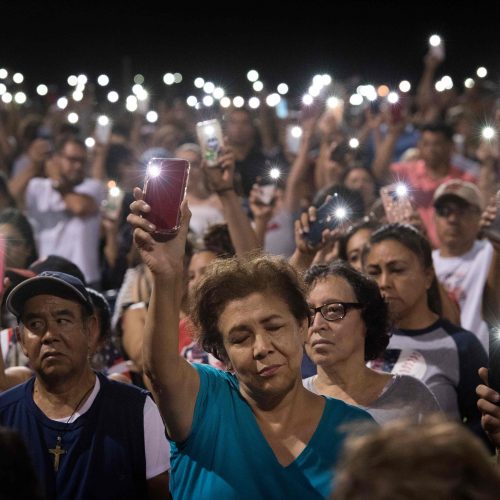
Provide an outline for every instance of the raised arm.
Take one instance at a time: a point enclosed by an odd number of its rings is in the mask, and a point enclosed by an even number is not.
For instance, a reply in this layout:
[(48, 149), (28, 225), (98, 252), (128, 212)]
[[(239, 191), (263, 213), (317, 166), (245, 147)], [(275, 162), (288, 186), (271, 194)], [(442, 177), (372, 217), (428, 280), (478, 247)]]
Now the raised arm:
[(191, 431), (194, 410), (200, 382), (196, 371), (178, 352), (179, 321), (181, 301), (183, 294), (183, 261), (190, 216), (186, 200), (181, 207), (181, 227), (179, 232), (173, 239), (161, 244), (153, 239), (152, 234), (155, 227), (139, 214), (149, 212), (150, 208), (142, 199), (142, 191), (136, 187), (134, 194), (136, 201), (131, 204), (131, 213), (126, 220), (134, 226), (134, 240), (142, 259), (152, 272), (153, 280), (153, 288), (146, 318), (143, 353), (144, 372), (151, 382), (154, 396), (164, 420), (170, 438), (177, 442), (185, 441)]
[(249, 219), (242, 206), (241, 198), (236, 193), (234, 187), (234, 177), (235, 161), (233, 151), (229, 148), (225, 148), (219, 159), (217, 167), (208, 167), (205, 163), (201, 164), (206, 177), (209, 188), (218, 195), (222, 205), (225, 219), (227, 223), (232, 242), (238, 256), (254, 251), (260, 247), (256, 234), (252, 227)]

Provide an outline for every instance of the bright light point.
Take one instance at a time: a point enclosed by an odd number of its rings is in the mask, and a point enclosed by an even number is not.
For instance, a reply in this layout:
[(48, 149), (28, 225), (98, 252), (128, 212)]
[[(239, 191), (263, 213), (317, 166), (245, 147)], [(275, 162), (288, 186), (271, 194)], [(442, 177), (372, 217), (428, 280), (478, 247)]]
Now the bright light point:
[(473, 79), (471, 78), (467, 78), (464, 83), (464, 86), (469, 89), (474, 87), (475, 83)]
[(138, 84), (135, 84), (132, 88), (132, 92), (136, 95), (142, 91), (143, 89), (142, 85)]
[(3, 95), (7, 90), (7, 88), (5, 84), (1, 83), (0, 84), (0, 95)]
[(7, 78), (8, 74), (8, 72), (5, 68), (1, 68), (0, 71), (0, 79), (4, 79)]
[(212, 95), (213, 95), (214, 98), (219, 100), (225, 95), (225, 91), (220, 87), (216, 87), (213, 91)]
[(120, 189), (118, 186), (114, 186), (110, 188), (109, 193), (111, 197), (118, 197), (120, 194)]
[(144, 76), (141, 74), (136, 74), (133, 80), (135, 84), (137, 84), (142, 85), (144, 82)]
[(194, 86), (197, 88), (203, 88), (205, 82), (203, 78), (199, 77), (197, 77), (194, 81)]
[(453, 88), (453, 82), (450, 76), (446, 75), (442, 77), (441, 81), (443, 85), (446, 90), (449, 90)]
[(192, 95), (186, 99), (187, 104), (191, 107), (194, 107), (197, 103), (198, 101), (196, 97)]
[(202, 101), (205, 106), (209, 107), (213, 105), (214, 103), (214, 99), (212, 96), (208, 95), (204, 96)]
[(67, 107), (68, 103), (68, 99), (65, 97), (60, 97), (57, 101), (57, 107), (62, 110), (63, 110)]
[(317, 97), (320, 95), (321, 89), (320, 87), (317, 87), (313, 85), (314, 86), (309, 87), (308, 92), (312, 97)]
[(292, 126), (291, 133), (292, 137), (296, 138), (300, 138), (302, 135), (303, 131), (301, 127), (299, 126), (294, 126), (293, 128)]
[(167, 73), (163, 76), (163, 80), (166, 85), (171, 85), (175, 82), (175, 78), (173, 74), (171, 73)]
[(83, 98), (83, 94), (81, 91), (75, 90), (72, 94), (72, 99), (77, 102), (81, 101)]
[(148, 175), (151, 177), (157, 177), (160, 175), (161, 171), (160, 167), (157, 165), (150, 165), (147, 167), (148, 173)]
[(314, 101), (314, 99), (311, 95), (307, 94), (305, 94), (302, 98), (302, 100), (303, 104), (307, 106), (311, 105)]
[(278, 94), (285, 95), (288, 93), (289, 88), (287, 84), (285, 83), (280, 83), (277, 87)]
[(326, 103), (328, 108), (333, 109), (340, 105), (341, 100), (338, 97), (334, 96), (330, 96), (327, 100)]
[(399, 88), (401, 92), (406, 93), (410, 91), (411, 89), (411, 85), (409, 81), (405, 80), (404, 80), (399, 83)]
[(67, 118), (68, 122), (72, 124), (76, 124), (78, 122), (79, 118), (78, 114), (74, 112), (72, 112), (68, 114)]
[(119, 98), (119, 94), (115, 91), (112, 91), (108, 93), (107, 96), (108, 101), (112, 103), (116, 103), (117, 102)]
[(18, 104), (23, 104), (26, 102), (27, 98), (26, 94), (23, 92), (17, 92), (14, 97), (15, 102)]
[(441, 92), (445, 90), (445, 86), (442, 81), (439, 81), (435, 83), (435, 87), (436, 91)]
[(183, 78), (181, 74), (177, 72), (175, 73), (174, 74), (174, 82), (177, 84), (182, 82)]
[(233, 100), (233, 104), (236, 108), (240, 108), (243, 107), (244, 103), (244, 99), (240, 96), (236, 96)]
[(215, 86), (213, 82), (208, 81), (204, 84), (203, 88), (204, 92), (208, 94), (210, 94), (215, 90)]
[(322, 77), (322, 84), (323, 86), (327, 86), (331, 84), (332, 80), (332, 77), (328, 74), (323, 74)]
[(254, 82), (258, 80), (259, 76), (259, 73), (255, 70), (249, 70), (247, 74), (247, 78), (250, 82)]
[(487, 126), (483, 128), (481, 132), (482, 137), (487, 140), (490, 140), (494, 138), (496, 134), (496, 132), (494, 128), (490, 126)]
[(323, 86), (323, 80), (322, 75), (316, 74), (313, 78), (312, 80), (313, 86), (322, 88)]
[(19, 84), (23, 82), (24, 80), (24, 76), (20, 73), (15, 73), (12, 78), (15, 83)]
[(487, 76), (487, 69), (484, 67), (479, 67), (476, 71), (476, 73), (479, 78), (483, 78)]
[(271, 107), (274, 107), (278, 105), (281, 100), (280, 94), (274, 93), (269, 95), (266, 98), (266, 104)]
[(398, 102), (399, 100), (399, 95), (395, 92), (390, 92), (387, 97), (387, 101), (392, 104), (394, 104)]
[(248, 104), (250, 108), (255, 109), (259, 108), (260, 104), (260, 99), (254, 96), (249, 99)]
[(339, 207), (334, 211), (336, 218), (341, 219), (345, 218), (347, 215), (347, 210), (343, 207)]
[(89, 148), (93, 148), (95, 146), (95, 142), (94, 138), (90, 137), (87, 137), (84, 142), (85, 142), (85, 145)]
[(271, 178), (275, 180), (279, 178), (281, 174), (280, 170), (277, 168), (272, 168), (269, 174)]
[(85, 85), (87, 83), (88, 79), (86, 75), (82, 74), (79, 74), (77, 78), (77, 83), (81, 85)]
[(260, 81), (255, 81), (252, 86), (254, 90), (254, 91), (259, 92), (263, 90), (264, 86), (262, 82)]
[(97, 81), (98, 85), (103, 86), (103, 87), (108, 85), (110, 80), (108, 76), (104, 74), (102, 74), (98, 76)]
[(226, 97), (221, 98), (220, 103), (221, 107), (226, 108), (227, 108), (231, 105), (231, 101), (229, 97), (225, 96)]
[(141, 101), (145, 101), (147, 100), (149, 95), (147, 91), (143, 88), (141, 87), (138, 91), (136, 95), (137, 99)]
[(67, 80), (68, 85), (71, 86), (76, 86), (78, 83), (78, 79), (76, 75), (70, 75)]
[(137, 98), (135, 96), (131, 95), (129, 95), (126, 100), (126, 109), (130, 112), (134, 112), (137, 110), (138, 106)]
[(377, 89), (377, 93), (379, 97), (384, 97), (388, 95), (390, 91), (389, 87), (386, 85), (380, 85)]
[(398, 196), (399, 197), (404, 197), (408, 195), (408, 188), (406, 184), (400, 183), (396, 186), (396, 193)]
[(97, 120), (98, 124), (102, 126), (106, 126), (109, 124), (109, 120), (108, 116), (104, 115), (100, 115)]
[(43, 84), (39, 84), (36, 89), (37, 94), (41, 96), (43, 96), (47, 95), (48, 91), (48, 87), (47, 86)]
[(146, 115), (146, 120), (150, 123), (154, 123), (158, 120), (158, 116), (157, 112), (153, 111), (148, 111)]
[(353, 94), (352, 96), (351, 94), (349, 101), (351, 105), (356, 106), (361, 105), (363, 101), (363, 97), (361, 95), (357, 94)]
[(429, 37), (429, 44), (434, 47), (436, 47), (440, 45), (441, 43), (441, 38), (439, 35), (435, 34)]
[(8, 92), (7, 92), (2, 95), (2, 100), (4, 103), (8, 103), (12, 102), (12, 94), (11, 94)]
[(355, 149), (359, 147), (359, 140), (356, 138), (351, 138), (349, 141), (349, 146), (353, 149)]

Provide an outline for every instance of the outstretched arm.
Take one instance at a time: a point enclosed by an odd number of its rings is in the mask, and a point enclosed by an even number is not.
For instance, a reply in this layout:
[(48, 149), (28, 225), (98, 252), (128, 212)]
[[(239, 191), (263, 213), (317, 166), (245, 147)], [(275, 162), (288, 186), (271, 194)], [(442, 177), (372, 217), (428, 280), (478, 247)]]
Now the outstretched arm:
[(134, 228), (134, 240), (142, 259), (152, 272), (153, 278), (153, 288), (146, 319), (143, 352), (144, 371), (151, 381), (154, 395), (166, 425), (170, 438), (175, 441), (184, 441), (190, 434), (192, 425), (194, 409), (199, 387), (199, 378), (196, 370), (178, 353), (178, 330), (180, 310), (183, 293), (183, 261), (190, 216), (186, 200), (181, 204), (181, 227), (178, 234), (172, 240), (162, 243), (155, 241), (152, 236), (155, 227), (140, 215), (148, 213), (151, 209), (142, 199), (142, 191), (136, 187), (134, 194), (136, 200), (130, 205), (131, 211), (127, 219)]

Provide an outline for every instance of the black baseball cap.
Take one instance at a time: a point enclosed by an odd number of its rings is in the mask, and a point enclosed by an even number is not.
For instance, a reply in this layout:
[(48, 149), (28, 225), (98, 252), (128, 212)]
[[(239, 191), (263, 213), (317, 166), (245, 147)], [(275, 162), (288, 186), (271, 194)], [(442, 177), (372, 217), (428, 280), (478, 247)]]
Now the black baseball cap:
[(90, 296), (85, 286), (82, 281), (74, 276), (62, 272), (50, 271), (45, 271), (34, 277), (29, 278), (14, 287), (7, 297), (6, 304), (7, 309), (19, 320), (27, 300), (38, 295), (52, 295), (69, 300), (73, 300), (81, 304), (85, 307), (90, 315), (93, 311), (93, 304)]

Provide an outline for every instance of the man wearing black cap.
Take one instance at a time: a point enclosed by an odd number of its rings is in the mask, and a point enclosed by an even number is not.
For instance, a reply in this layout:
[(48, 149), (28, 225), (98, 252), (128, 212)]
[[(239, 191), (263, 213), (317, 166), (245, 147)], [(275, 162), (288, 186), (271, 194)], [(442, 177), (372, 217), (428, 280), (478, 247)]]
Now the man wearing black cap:
[(73, 276), (64, 273), (47, 271), (26, 280), (14, 288), (8, 296), (6, 306), (18, 320), (18, 339), (36, 375), (30, 380), (0, 395), (0, 425), (14, 428), (22, 434), (30, 450), (35, 467), (47, 498), (70, 499), (104, 498), (168, 498), (169, 449), (162, 420), (157, 408), (146, 392), (128, 385), (110, 381), (100, 374), (96, 374), (89, 365), (89, 356), (94, 352), (98, 335), (97, 324), (91, 299), (83, 283)]

